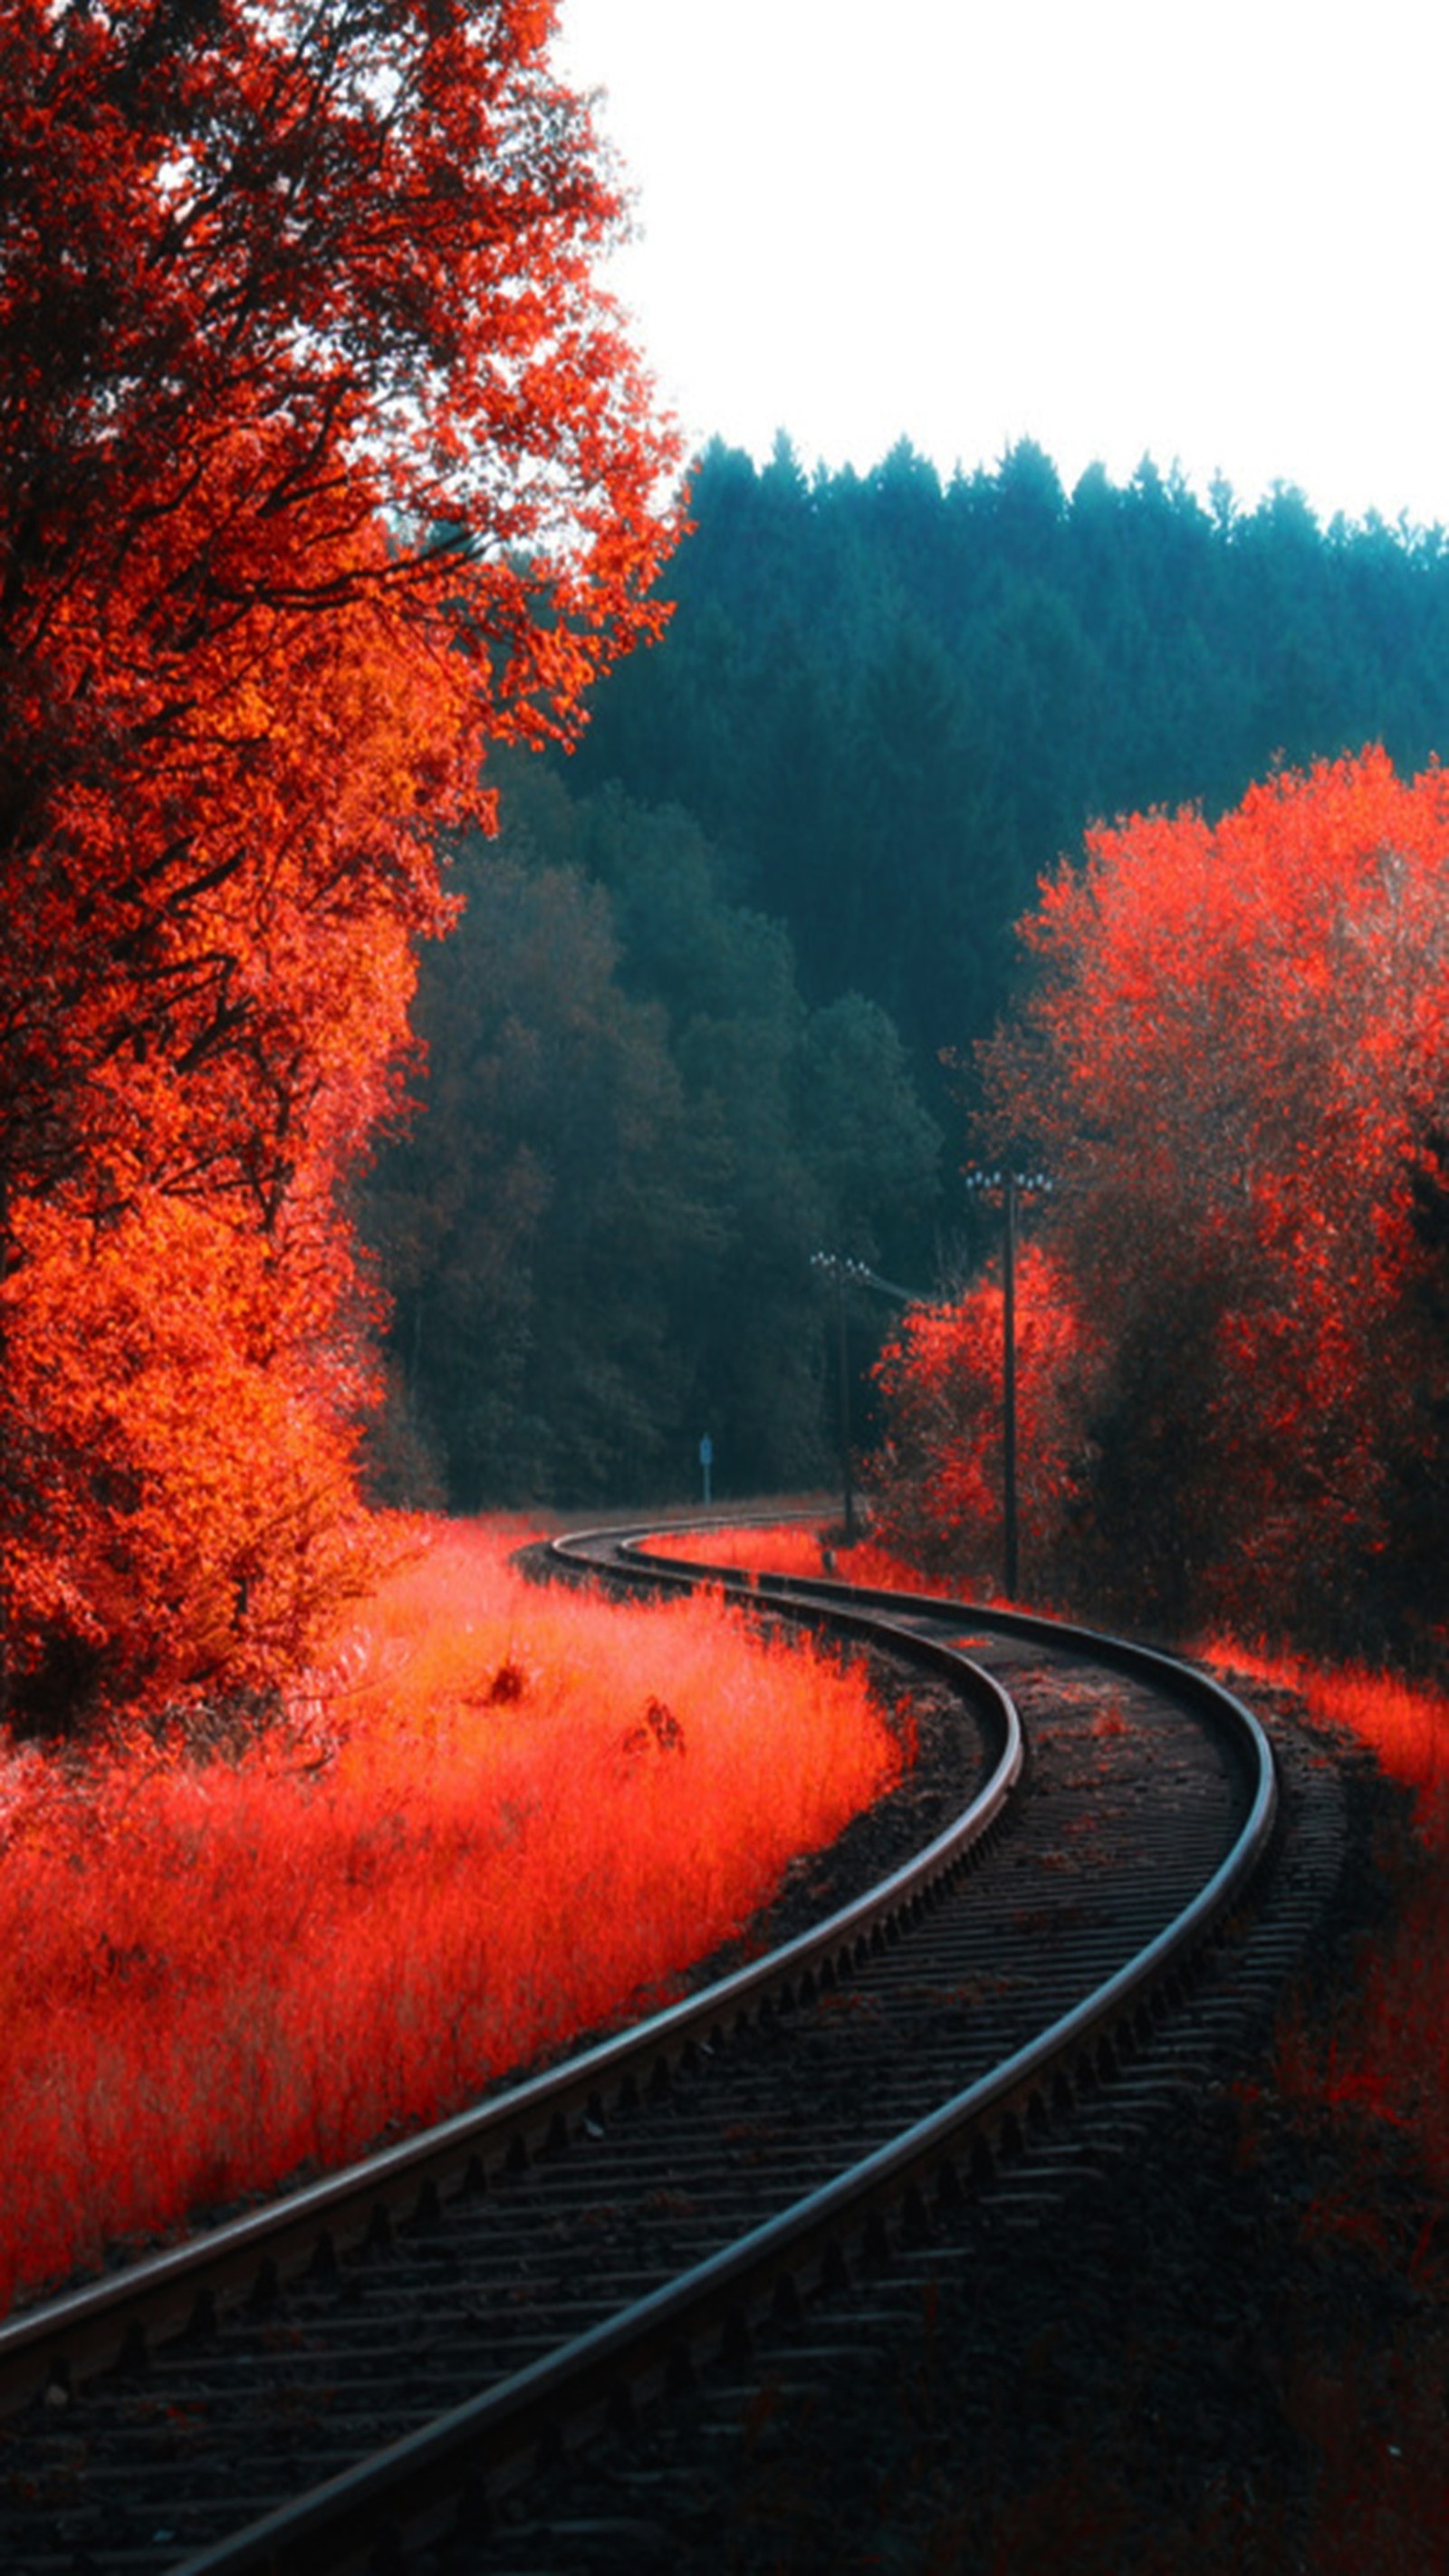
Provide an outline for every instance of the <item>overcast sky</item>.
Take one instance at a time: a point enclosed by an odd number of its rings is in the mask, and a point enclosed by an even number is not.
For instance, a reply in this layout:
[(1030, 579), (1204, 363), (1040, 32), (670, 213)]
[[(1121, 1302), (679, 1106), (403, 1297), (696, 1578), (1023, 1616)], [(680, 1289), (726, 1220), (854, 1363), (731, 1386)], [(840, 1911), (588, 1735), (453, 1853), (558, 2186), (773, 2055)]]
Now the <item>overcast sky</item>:
[(870, 467), (903, 434), (941, 467), (991, 465), (1021, 436), (1047, 448), (1069, 488), (1093, 459), (1124, 482), (1145, 452), (1204, 491), (1219, 471), (1248, 504), (1276, 479), (1300, 486), (1319, 514), (1449, 523), (1449, 185), (1449, 12), (1436, 0), (1089, 0), (562, 0), (560, 65), (573, 85), (607, 91), (600, 118), (633, 184), (640, 237), (611, 273), (661, 385), (696, 442), (715, 433), (763, 458), (783, 427), (807, 465)]

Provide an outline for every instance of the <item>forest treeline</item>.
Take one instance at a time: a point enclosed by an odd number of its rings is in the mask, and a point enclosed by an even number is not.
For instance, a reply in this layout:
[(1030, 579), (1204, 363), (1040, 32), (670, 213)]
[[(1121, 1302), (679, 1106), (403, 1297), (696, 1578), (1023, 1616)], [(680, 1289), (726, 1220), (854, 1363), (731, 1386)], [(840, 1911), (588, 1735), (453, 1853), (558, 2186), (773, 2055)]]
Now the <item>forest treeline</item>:
[[(697, 466), (688, 536), (662, 580), (675, 609), (663, 638), (609, 674), (572, 757), (499, 768), (501, 838), (460, 848), (453, 877), (469, 906), (462, 931), (425, 961), (420, 1023), (432, 1053), (424, 1116), (384, 1163), (368, 1220), (395, 1302), (389, 1416), (378, 1454), (382, 1488), (465, 1506), (522, 1497), (568, 1500), (690, 1491), (700, 1435), (712, 1436), (721, 1491), (782, 1487), (829, 1471), (835, 1448), (832, 1313), (810, 1253), (843, 1250), (925, 1291), (963, 1276), (988, 1239), (960, 1185), (975, 1054), (1022, 985), (1016, 929), (1042, 878), (1097, 819), (1190, 803), (1216, 818), (1269, 773), (1380, 742), (1405, 774), (1424, 767), (1449, 732), (1449, 546), (1440, 532), (1319, 521), (1291, 488), (1244, 510), (1221, 485), (1206, 500), (1147, 461), (1124, 487), (1093, 467), (1068, 495), (1047, 455), (1025, 441), (992, 470), (942, 479), (903, 443), (871, 473), (807, 474), (783, 438), (766, 467), (716, 443)], [(851, 1303), (851, 1374), (862, 1380), (891, 1310), (867, 1295)]]
[(876, 1256), (918, 1239), (935, 1206), (941, 1135), (923, 1108), (894, 1025), (879, 1005), (849, 992), (811, 1009), (802, 998), (792, 944), (782, 924), (727, 897), (714, 853), (686, 814), (636, 807), (612, 788), (578, 801), (539, 763), (508, 771), (500, 837), (461, 853), (468, 908), (450, 939), (425, 958), (417, 1018), (430, 1050), (424, 1112), (375, 1173), (365, 1216), (393, 1302), (389, 1405), (373, 1447), (376, 1483), (390, 1498), (473, 1510), (497, 1503), (647, 1498), (698, 1491), (698, 1443), (709, 1435), (726, 1485), (776, 1488), (825, 1466), (811, 1254), (841, 1241)]

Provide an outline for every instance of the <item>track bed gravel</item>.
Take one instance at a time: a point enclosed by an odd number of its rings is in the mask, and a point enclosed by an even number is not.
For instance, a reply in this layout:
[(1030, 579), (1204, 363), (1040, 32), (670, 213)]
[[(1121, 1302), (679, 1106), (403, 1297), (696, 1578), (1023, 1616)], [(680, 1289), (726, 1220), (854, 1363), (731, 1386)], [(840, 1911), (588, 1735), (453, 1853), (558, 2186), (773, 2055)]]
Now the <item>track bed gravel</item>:
[[(763, 2387), (691, 2398), (664, 2423), (533, 2492), (516, 2528), (446, 2562), (450, 2576), (727, 2576), (864, 2576), (865, 2570), (979, 2576), (1444, 2576), (1449, 2515), (1449, 2199), (1403, 2132), (1369, 2110), (1304, 2111), (1279, 2097), (1273, 2017), (1244, 2031), (1202, 2082), (1182, 2085), (1169, 2118), (1100, 2145), (1063, 2189), (1056, 2223), (1013, 2222), (1009, 2202), (953, 2248), (924, 2246), (904, 2279), (894, 2265), (868, 2328), (833, 2350), (828, 2327), (809, 2319), (771, 2353)], [(1290, 1998), (1308, 2047), (1327, 2038), (1389, 1903), (1389, 1880), (1414, 1866), (1406, 1802), (1362, 1756), (1342, 1747), (1346, 1845), (1337, 1891)], [(1295, 1793), (1322, 1762), (1323, 1738), (1302, 1728), (1286, 1694), (1266, 1712)]]

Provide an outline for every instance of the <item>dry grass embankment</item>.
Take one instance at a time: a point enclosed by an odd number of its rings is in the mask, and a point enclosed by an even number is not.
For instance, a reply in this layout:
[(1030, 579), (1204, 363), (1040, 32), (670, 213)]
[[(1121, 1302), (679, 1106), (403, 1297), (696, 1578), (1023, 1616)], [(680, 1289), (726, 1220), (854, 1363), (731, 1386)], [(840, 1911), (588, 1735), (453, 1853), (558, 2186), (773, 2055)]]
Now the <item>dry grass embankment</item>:
[(483, 1524), (409, 1523), (404, 1558), (292, 1711), (292, 1727), (223, 1759), (142, 1737), (72, 1761), (13, 1746), (0, 1755), (0, 2302), (97, 2261), (108, 2244), (151, 2236), (457, 2108), (490, 2081), (629, 2009), (736, 1932), (772, 1897), (791, 1858), (827, 1843), (898, 1774), (901, 1755), (863, 1670), (818, 1647), (769, 1639), (716, 1596), (624, 1608), (566, 1588), (529, 1588), (506, 1561), (526, 1533)]

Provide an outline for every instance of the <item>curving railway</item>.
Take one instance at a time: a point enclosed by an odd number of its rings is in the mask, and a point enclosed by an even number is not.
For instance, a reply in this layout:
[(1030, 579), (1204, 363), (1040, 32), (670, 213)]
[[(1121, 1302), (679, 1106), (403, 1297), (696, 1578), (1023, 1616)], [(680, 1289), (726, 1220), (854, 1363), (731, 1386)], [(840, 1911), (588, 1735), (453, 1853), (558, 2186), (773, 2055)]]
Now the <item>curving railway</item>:
[(549, 2540), (547, 2496), (574, 2457), (620, 2443), (701, 2388), (746, 2408), (758, 2373), (858, 2334), (893, 2266), (1059, 2219), (1085, 2181), (1222, 2064), (1303, 1950), (1336, 1872), (1344, 1825), (1333, 1777), (1203, 1673), (1122, 1641), (993, 1609), (680, 1564), (651, 1554), (647, 1532), (581, 1534), (538, 1551), (540, 1575), (638, 1588), (720, 1581), (764, 1617), (823, 1625), (876, 1657), (933, 1708), (932, 1807), (915, 1785), (868, 1861), (826, 1857), (761, 1955), (708, 1974), (677, 2003), (359, 2165), (0, 2326), (0, 2561), (14, 2576), (432, 2569), (594, 2565), (585, 2542)]

